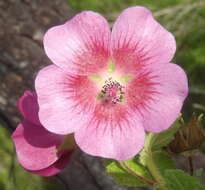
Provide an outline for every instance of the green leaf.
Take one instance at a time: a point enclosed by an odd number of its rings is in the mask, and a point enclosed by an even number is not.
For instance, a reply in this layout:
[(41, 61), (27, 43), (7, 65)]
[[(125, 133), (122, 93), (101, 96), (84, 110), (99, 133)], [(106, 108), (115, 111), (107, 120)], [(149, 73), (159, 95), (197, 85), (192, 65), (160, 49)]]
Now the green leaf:
[(130, 168), (137, 174), (150, 180), (153, 180), (152, 176), (146, 167), (141, 164), (140, 163), (138, 158), (136, 157), (134, 157), (134, 158), (127, 161), (124, 161), (124, 162), (128, 168)]
[(144, 165), (146, 165), (147, 160), (147, 156), (148, 151), (150, 153), (152, 152), (161, 150), (161, 148), (162, 148), (169, 144), (174, 138), (175, 133), (177, 132), (180, 127), (180, 125), (179, 121), (181, 118), (181, 116), (180, 116), (169, 129), (160, 133), (149, 133), (146, 138), (145, 143), (144, 149), (143, 150), (140, 154), (140, 162)]
[(175, 169), (175, 163), (174, 161), (168, 152), (162, 151), (156, 151), (154, 152), (153, 153), (153, 158), (156, 165), (161, 173), (163, 174), (165, 170), (170, 169)]
[[(169, 190), (205, 190), (205, 188), (196, 177), (191, 176), (187, 174), (181, 170), (177, 170), (178, 169), (174, 170), (166, 170), (164, 174), (164, 175), (166, 182), (166, 186), (165, 184), (164, 189)], [(161, 189), (163, 189), (162, 187)]]
[[(112, 176), (117, 183), (118, 184), (123, 186), (134, 187), (142, 187), (147, 185), (139, 178), (133, 175), (132, 174), (132, 173), (127, 171), (120, 163), (116, 161), (113, 161), (107, 165), (106, 168), (107, 173)], [(122, 162), (131, 170), (138, 175), (142, 176), (142, 177), (152, 181), (152, 178), (148, 171), (145, 167), (138, 163), (136, 158), (133, 159), (128, 161)]]
[(145, 144), (145, 149), (148, 150), (148, 149), (153, 151), (158, 150), (167, 145), (174, 139), (174, 135), (178, 130), (180, 126), (179, 121), (181, 117), (181, 115), (174, 123), (170, 128), (160, 133), (149, 133), (147, 136)]
[(147, 167), (152, 175), (158, 183), (164, 183), (163, 174), (165, 170), (170, 169), (175, 169), (175, 163), (169, 153), (161, 150), (159, 151), (153, 151), (155, 152), (147, 151), (143, 151), (140, 155), (140, 161), (143, 165)]
[(133, 176), (127, 172), (121, 167), (119, 163), (115, 162), (112, 162), (107, 168), (107, 173), (112, 176), (118, 185), (126, 186), (131, 187), (140, 187), (147, 186), (139, 180), (134, 176)]

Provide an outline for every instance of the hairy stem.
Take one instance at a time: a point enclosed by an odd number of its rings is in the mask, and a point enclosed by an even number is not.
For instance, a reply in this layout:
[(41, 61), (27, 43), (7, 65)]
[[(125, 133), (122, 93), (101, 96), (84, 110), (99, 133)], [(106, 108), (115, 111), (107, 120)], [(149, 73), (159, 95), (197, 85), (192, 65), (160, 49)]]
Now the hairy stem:
[(146, 164), (148, 168), (152, 175), (159, 184), (163, 184), (165, 183), (163, 178), (158, 168), (155, 163), (154, 158), (153, 160), (153, 155), (151, 151), (148, 151), (147, 154), (148, 154), (147, 157), (148, 161), (147, 159)]
[(152, 175), (156, 181), (157, 182), (156, 185), (155, 189), (158, 190), (167, 190), (167, 188), (163, 185), (165, 185), (165, 181), (159, 170), (159, 169), (156, 164), (153, 156), (153, 152), (152, 151), (148, 149), (146, 152), (146, 165)]

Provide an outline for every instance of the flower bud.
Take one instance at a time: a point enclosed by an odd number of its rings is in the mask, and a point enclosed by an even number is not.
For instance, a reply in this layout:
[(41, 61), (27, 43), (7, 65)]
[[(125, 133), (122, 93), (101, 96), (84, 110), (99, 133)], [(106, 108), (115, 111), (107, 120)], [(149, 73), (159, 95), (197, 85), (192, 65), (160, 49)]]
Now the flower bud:
[(185, 124), (182, 118), (180, 121), (179, 120), (181, 127), (180, 125), (180, 129), (175, 135), (175, 139), (170, 143), (169, 147), (171, 151), (175, 153), (179, 153), (191, 150), (197, 149), (202, 145), (205, 140), (205, 136), (203, 131), (201, 127), (201, 120), (203, 116), (202, 114), (198, 116), (197, 115), (193, 113), (191, 119), (188, 124)]

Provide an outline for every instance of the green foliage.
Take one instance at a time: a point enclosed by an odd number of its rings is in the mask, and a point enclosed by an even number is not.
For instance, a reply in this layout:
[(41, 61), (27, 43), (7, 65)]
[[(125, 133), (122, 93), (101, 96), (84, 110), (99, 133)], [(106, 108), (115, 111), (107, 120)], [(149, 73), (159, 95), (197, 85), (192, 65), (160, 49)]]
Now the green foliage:
[(164, 179), (163, 178), (164, 172), (168, 169), (175, 169), (175, 163), (173, 159), (172, 159), (170, 154), (169, 153), (162, 150), (153, 151), (153, 153), (149, 148), (149, 151), (145, 151), (145, 149), (140, 155), (140, 160), (143, 165), (149, 169), (148, 171), (152, 174), (155, 179), (154, 181), (155, 181), (158, 183), (164, 183)]
[(162, 174), (163, 175), (165, 170), (170, 169), (175, 169), (175, 163), (171, 156), (168, 152), (164, 151), (157, 151), (153, 152), (153, 159), (156, 165), (157, 167), (158, 165), (158, 169)]
[(108, 14), (111, 12), (118, 12), (123, 9), (127, 7), (139, 5), (141, 5), (149, 7), (154, 10), (155, 10), (180, 3), (187, 1), (185, 0), (157, 0), (159, 1), (147, 0), (142, 1), (140, 0), (105, 0), (101, 1), (97, 0), (67, 0), (69, 5), (78, 11), (85, 10), (92, 10), (100, 12), (106, 14), (104, 13)]
[(162, 148), (169, 144), (174, 138), (174, 134), (176, 133), (179, 128), (179, 122), (180, 116), (174, 123), (171, 127), (164, 131), (160, 133), (151, 133), (147, 134), (147, 135), (144, 148), (142, 152), (140, 154), (140, 162), (144, 165), (146, 165), (148, 155), (147, 154), (157, 151), (160, 151), (161, 149)]
[[(140, 179), (142, 178), (137, 177), (137, 175), (147, 179), (151, 181), (154, 179), (152, 177), (146, 168), (140, 164), (136, 158), (131, 159), (131, 160), (120, 163), (116, 161), (112, 161), (106, 166), (106, 170), (108, 174), (112, 176), (119, 185), (131, 187), (139, 187), (146, 186), (146, 184)], [(129, 170), (127, 169), (128, 167), (129, 169)]]
[(201, 185), (199, 180), (196, 178), (187, 174), (184, 172), (180, 170), (166, 170), (165, 173), (166, 187), (165, 185), (164, 189), (169, 190), (204, 190), (205, 188), (205, 187)]
[(138, 179), (127, 172), (121, 167), (119, 163), (114, 161), (115, 162), (113, 162), (108, 166), (107, 167), (107, 173), (113, 177), (117, 183), (118, 184), (124, 186), (132, 187), (136, 187), (145, 186), (145, 184), (144, 184), (139, 180)]

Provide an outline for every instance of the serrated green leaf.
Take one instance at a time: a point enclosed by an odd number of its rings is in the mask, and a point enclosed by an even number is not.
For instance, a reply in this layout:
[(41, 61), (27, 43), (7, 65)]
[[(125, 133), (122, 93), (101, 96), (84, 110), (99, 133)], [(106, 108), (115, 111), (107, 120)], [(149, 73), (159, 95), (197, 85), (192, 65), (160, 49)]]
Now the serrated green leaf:
[[(116, 161), (113, 161), (106, 166), (106, 170), (108, 174), (112, 176), (117, 183), (118, 184), (123, 186), (134, 187), (142, 187), (147, 185), (142, 181), (142, 180), (128, 172), (126, 169), (124, 169), (120, 163)], [(122, 162), (127, 165), (126, 166), (139, 175), (151, 181), (152, 180), (152, 176), (150, 175), (148, 171), (145, 167), (138, 163), (136, 159), (133, 159), (128, 161)]]
[(175, 169), (175, 163), (174, 161), (168, 152), (162, 151), (156, 151), (154, 152), (153, 153), (153, 158), (156, 165), (161, 173), (163, 174), (165, 170), (170, 169)]
[(175, 169), (177, 170), (166, 170), (164, 174), (164, 175), (166, 182), (166, 186), (165, 184), (164, 189), (169, 190), (205, 190), (205, 188), (196, 177), (191, 176), (187, 174), (181, 170)]
[(151, 152), (152, 151), (146, 152), (148, 151), (143, 151), (140, 156), (140, 162), (149, 169), (149, 170), (157, 183), (162, 184), (164, 183), (163, 174), (165, 170), (170, 169), (175, 169), (175, 163), (168, 152), (167, 152), (160, 150), (161, 151), (157, 151)]
[(127, 172), (121, 167), (119, 163), (116, 162), (112, 162), (107, 168), (107, 173), (112, 176), (118, 185), (126, 186), (131, 187), (142, 187), (146, 185), (143, 183), (134, 176), (133, 176)]

